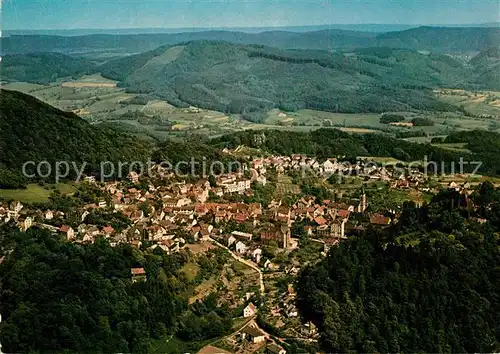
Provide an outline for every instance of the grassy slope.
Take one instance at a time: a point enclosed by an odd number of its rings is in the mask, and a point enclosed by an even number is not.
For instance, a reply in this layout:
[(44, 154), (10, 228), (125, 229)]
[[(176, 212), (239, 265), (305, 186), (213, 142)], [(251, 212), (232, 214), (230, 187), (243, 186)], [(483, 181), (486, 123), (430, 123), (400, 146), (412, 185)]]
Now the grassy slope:
[(0, 200), (8, 201), (11, 200), (18, 200), (24, 203), (36, 203), (43, 202), (47, 201), (54, 189), (59, 190), (63, 194), (70, 194), (74, 192), (74, 188), (69, 184), (60, 183), (56, 185), (51, 185), (43, 187), (37, 184), (31, 184), (27, 185), (26, 189), (0, 189)]

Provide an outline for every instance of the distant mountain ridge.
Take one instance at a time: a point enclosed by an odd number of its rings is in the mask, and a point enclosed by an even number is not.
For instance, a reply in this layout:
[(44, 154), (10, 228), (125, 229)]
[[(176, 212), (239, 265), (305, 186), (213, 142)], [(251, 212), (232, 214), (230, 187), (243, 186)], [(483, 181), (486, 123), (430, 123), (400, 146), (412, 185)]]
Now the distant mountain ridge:
[(252, 33), (257, 33), (271, 31), (308, 32), (329, 29), (349, 30), (382, 33), (380, 32), (400, 31), (423, 26), (438, 27), (500, 27), (500, 21), (493, 23), (449, 24), (380, 24), (372, 23), (350, 24), (331, 24), (315, 25), (281, 26), (237, 27), (192, 27), (170, 28), (150, 27), (152, 28), (123, 28), (111, 29), (93, 28), (71, 29), (52, 29), (36, 30), (24, 29), (11, 30), (7, 29), (2, 31), (2, 35), (6, 37), (14, 35), (44, 35), (67, 36), (78, 36), (96, 34), (109, 34), (113, 35), (136, 34), (167, 33), (197, 32), (208, 31), (230, 31)]
[(294, 32), (277, 30), (253, 33), (217, 30), (197, 32), (171, 33), (136, 34), (113, 35), (107, 34), (95, 34), (69, 37), (38, 35), (16, 35), (0, 39), (0, 46), (2, 54), (11, 53), (25, 53), (55, 51), (66, 53), (78, 53), (104, 50), (130, 54), (152, 50), (160, 46), (192, 41), (197, 40), (221, 40), (239, 44), (255, 44), (271, 46), (286, 49), (310, 49), (321, 50), (354, 49), (368, 47), (384, 47), (403, 48), (417, 50), (428, 50), (440, 52), (477, 52), (500, 44), (500, 27), (428, 27), (424, 26), (405, 30), (381, 33), (336, 29), (327, 29), (305, 32)]

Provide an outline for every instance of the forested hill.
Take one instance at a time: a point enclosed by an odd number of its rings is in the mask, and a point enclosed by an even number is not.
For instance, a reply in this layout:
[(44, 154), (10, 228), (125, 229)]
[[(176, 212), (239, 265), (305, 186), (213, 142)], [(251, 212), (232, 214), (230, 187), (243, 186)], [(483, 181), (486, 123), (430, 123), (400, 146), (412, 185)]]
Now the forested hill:
[(405, 48), (417, 50), (429, 50), (441, 52), (473, 52), (482, 50), (500, 44), (500, 29), (495, 27), (461, 28), (421, 27), (402, 31), (396, 31), (379, 34), (371, 32), (366, 32), (332, 29), (299, 33), (286, 31), (267, 31), (259, 33), (249, 33), (230, 31), (212, 31), (160, 34), (111, 35), (101, 34), (65, 37), (61, 36), (35, 35), (18, 35), (0, 38), (0, 45), (2, 54), (11, 53), (24, 53), (57, 51), (64, 52), (74, 52), (104, 50), (125, 53), (135, 53), (151, 50), (159, 46), (195, 40), (221, 40), (241, 44), (258, 44), (290, 49), (318, 49), (322, 50), (343, 49), (351, 49), (365, 47), (386, 47)]
[(176, 105), (193, 105), (225, 112), (242, 113), (249, 117), (253, 113), (275, 107), (287, 110), (307, 108), (346, 113), (365, 112), (401, 111), (414, 109), (441, 110), (451, 110), (456, 109), (435, 99), (430, 88), (441, 87), (497, 88), (499, 84), (478, 84), (476, 75), (473, 70), (448, 56), (437, 54), (424, 54), (407, 49), (369, 48), (343, 53), (334, 53), (325, 51), (281, 50), (276, 48), (253, 45), (237, 45), (226, 42), (196, 41), (157, 49), (152, 53), (145, 53), (108, 62), (98, 68), (104, 76), (122, 81), (122, 85), (132, 92), (152, 93)]
[(60, 78), (76, 78), (82, 75), (94, 72), (95, 66), (93, 62), (87, 59), (76, 57), (54, 52), (55, 53), (41, 53), (19, 54), (7, 55), (3, 56), (0, 68), (0, 78), (3, 80), (29, 82), (44, 84), (49, 84)]
[[(500, 190), (495, 190), (491, 184), (485, 184), (471, 196), (475, 209), (457, 192), (443, 192), (435, 197), (431, 203), (420, 209), (408, 204), (396, 225), (384, 231), (371, 229), (358, 238), (353, 238), (330, 250), (327, 259), (314, 266), (307, 268), (300, 274), (297, 289), (299, 309), (305, 320), (311, 320), (320, 328), (322, 349), (326, 352), (498, 352), (500, 348), (500, 329), (498, 320), (500, 316), (500, 237)], [(485, 224), (479, 224), (469, 217), (479, 217), (488, 220)]]
[(40, 162), (47, 161), (54, 165), (55, 161), (84, 162), (89, 163), (89, 169), (93, 165), (97, 165), (102, 161), (134, 161), (145, 157), (149, 152), (149, 146), (138, 140), (109, 130), (95, 127), (74, 114), (61, 111), (28, 95), (13, 91), (0, 90), (0, 187), (15, 187), (26, 182), (20, 175), (22, 164), (28, 161)]

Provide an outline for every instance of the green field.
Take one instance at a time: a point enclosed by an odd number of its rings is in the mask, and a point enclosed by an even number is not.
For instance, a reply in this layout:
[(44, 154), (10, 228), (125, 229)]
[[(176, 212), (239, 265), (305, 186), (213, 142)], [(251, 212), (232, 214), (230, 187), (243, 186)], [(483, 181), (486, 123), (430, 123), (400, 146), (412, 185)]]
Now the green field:
[[(93, 123), (108, 122), (120, 130), (142, 136), (147, 136), (162, 140), (169, 138), (183, 137), (187, 133), (196, 133), (212, 137), (237, 131), (252, 129), (271, 129), (302, 132), (307, 132), (324, 127), (334, 127), (352, 133), (368, 133), (384, 131), (388, 133), (405, 132), (428, 132), (429, 137), (408, 138), (409, 141), (430, 142), (431, 136), (445, 136), (454, 131), (479, 129), (490, 130), (500, 130), (500, 93), (494, 92), (474, 93), (464, 92), (452, 93), (444, 91), (435, 95), (442, 100), (459, 106), (463, 105), (468, 112), (478, 115), (487, 115), (487, 117), (467, 116), (457, 112), (395, 112), (406, 116), (408, 121), (413, 117), (424, 117), (432, 120), (435, 125), (422, 127), (395, 127), (380, 123), (380, 113), (368, 113), (350, 114), (326, 112), (308, 109), (302, 109), (295, 112), (286, 112), (275, 109), (270, 110), (262, 124), (244, 121), (239, 114), (228, 114), (210, 110), (178, 108), (162, 100), (126, 92), (124, 88), (112, 86), (117, 83), (97, 74), (83, 76), (77, 80), (42, 85), (20, 82), (8, 83), (1, 87), (30, 94), (62, 110), (74, 112), (83, 118)], [(161, 124), (165, 119), (173, 123), (173, 130), (168, 130)], [(130, 118), (123, 116), (135, 112), (146, 119)], [(156, 65), (153, 60), (149, 66)], [(167, 52), (168, 56), (176, 54)], [(135, 100), (136, 96), (142, 99)]]
[(440, 99), (446, 102), (459, 106), (463, 106), (465, 110), (473, 114), (480, 115), (487, 115), (500, 116), (500, 92), (494, 91), (483, 91), (475, 92), (463, 90), (442, 90), (437, 93)]
[(279, 173), (278, 178), (276, 185), (276, 196), (277, 198), (281, 198), (286, 195), (291, 193), (292, 194), (296, 194), (300, 193), (300, 187), (297, 185), (292, 183), (292, 178), (286, 175), (280, 174)]
[(41, 186), (37, 184), (29, 184), (26, 189), (0, 189), (0, 200), (6, 201), (13, 200), (18, 200), (24, 203), (30, 203), (43, 202), (48, 201), (49, 197), (54, 190), (59, 190), (63, 194), (70, 194), (74, 192), (75, 188), (69, 184), (61, 183), (56, 185), (51, 185)]
[(199, 268), (198, 264), (193, 262), (188, 262), (190, 263), (186, 263), (180, 270), (182, 272), (186, 275), (189, 281), (192, 281), (196, 276), (198, 272)]
[(457, 152), (472, 152), (468, 149), (467, 148), (467, 144), (465, 143), (443, 143), (439, 144), (431, 144), (434, 146), (444, 149)]

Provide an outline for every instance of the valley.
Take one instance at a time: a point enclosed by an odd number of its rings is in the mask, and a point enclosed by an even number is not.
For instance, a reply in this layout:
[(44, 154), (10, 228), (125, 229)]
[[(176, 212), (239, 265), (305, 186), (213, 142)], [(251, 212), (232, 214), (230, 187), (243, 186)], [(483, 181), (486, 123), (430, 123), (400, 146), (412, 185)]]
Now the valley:
[(278, 109), (271, 109), (264, 114), (261, 122), (251, 122), (244, 119), (241, 114), (226, 113), (194, 107), (180, 108), (156, 97), (143, 94), (135, 94), (117, 86), (117, 82), (105, 78), (98, 74), (83, 76), (73, 81), (60, 81), (45, 85), (23, 82), (3, 83), (2, 88), (27, 93), (64, 111), (70, 111), (94, 124), (104, 124), (118, 130), (147, 138), (162, 140), (179, 137), (185, 134), (200, 134), (208, 136), (214, 136), (247, 129), (273, 129), (293, 131), (309, 131), (324, 127), (332, 127), (349, 132), (358, 133), (382, 132), (396, 136), (400, 134), (418, 136), (406, 139), (417, 141), (430, 141), (433, 136), (444, 136), (454, 131), (480, 129), (492, 131), (500, 131), (500, 91), (435, 90), (435, 97), (458, 108), (464, 107), (466, 114), (460, 111), (452, 112), (412, 111), (395, 113), (405, 115), (408, 120), (418, 116), (429, 118), (436, 124), (432, 126), (416, 127), (398, 127), (380, 123), (380, 113), (338, 113), (306, 109), (289, 112)]

